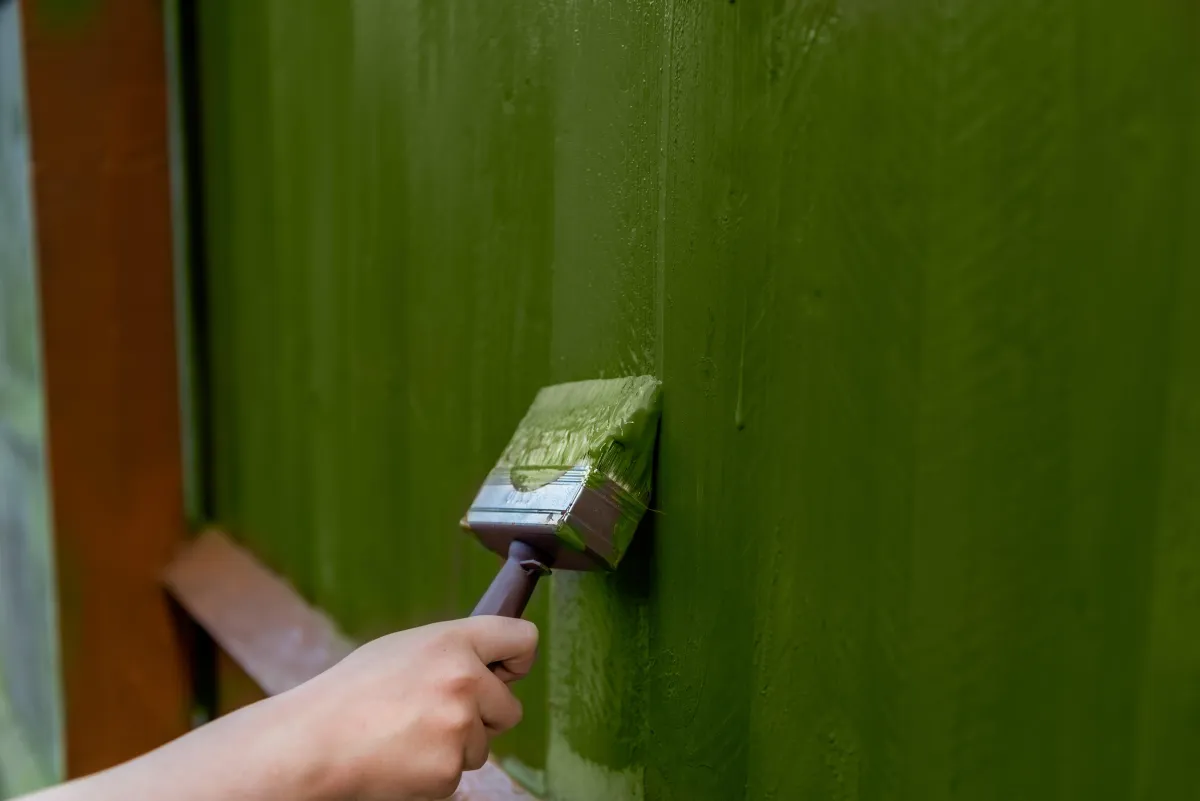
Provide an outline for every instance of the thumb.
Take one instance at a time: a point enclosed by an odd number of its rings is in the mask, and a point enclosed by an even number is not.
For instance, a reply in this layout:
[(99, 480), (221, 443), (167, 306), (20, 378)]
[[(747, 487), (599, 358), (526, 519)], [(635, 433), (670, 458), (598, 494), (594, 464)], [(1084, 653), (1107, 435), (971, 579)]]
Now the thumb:
[[(486, 666), (499, 662), (512, 678), (520, 678), (527, 674), (532, 667), (536, 655), (539, 633), (536, 625), (524, 619), (493, 616), (476, 616), (463, 621), (469, 641), (475, 652)], [(505, 680), (510, 680), (502, 675)]]

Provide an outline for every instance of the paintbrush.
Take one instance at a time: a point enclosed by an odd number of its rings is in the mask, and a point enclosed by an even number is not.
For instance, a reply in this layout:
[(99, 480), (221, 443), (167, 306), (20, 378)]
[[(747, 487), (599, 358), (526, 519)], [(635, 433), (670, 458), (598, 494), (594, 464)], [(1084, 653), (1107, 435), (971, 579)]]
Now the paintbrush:
[(520, 617), (540, 577), (555, 569), (582, 570), (613, 570), (619, 564), (649, 503), (655, 443), (659, 416), (660, 382), (651, 375), (560, 384), (541, 389), (499, 460), (486, 479), (460, 525), (477, 536), (481, 543), (507, 560), (471, 614)]

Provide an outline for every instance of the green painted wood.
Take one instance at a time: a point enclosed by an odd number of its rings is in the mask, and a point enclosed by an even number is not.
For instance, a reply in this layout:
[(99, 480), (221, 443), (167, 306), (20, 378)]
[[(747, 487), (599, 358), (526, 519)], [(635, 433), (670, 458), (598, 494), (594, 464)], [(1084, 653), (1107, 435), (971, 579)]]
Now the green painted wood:
[(17, 4), (0, 4), (0, 798), (39, 788), (61, 774), (63, 763), (54, 565), (50, 523), (35, 248), (21, 25)]
[(486, 580), (487, 560), (455, 537), (454, 522), (540, 382), (653, 371), (665, 380), (656, 510), (617, 575), (553, 578), (551, 636), (539, 674), (549, 701), (512, 747), (527, 762), (546, 765), (550, 794), (561, 799), (1148, 799), (1197, 797), (1190, 764), (1200, 732), (1200, 373), (1189, 347), (1200, 339), (1197, 126), (1200, 19), (1184, 0), (1127, 5), (1044, 2), (587, 0), (315, 3), (206, 4), (203, 23), (216, 509), (321, 604), (361, 633), (465, 611)]
[[(458, 521), (548, 372), (553, 144), (537, 20), (506, 4), (279, 3), (206, 3), (199, 6), (208, 265), (206, 280), (211, 386), (213, 516), (231, 527), (355, 635), (368, 637), (391, 628), (468, 614), (498, 565), (493, 557), (458, 528)], [(544, 674), (521, 689), (529, 724), (508, 737), (507, 750), (540, 768), (544, 750)], [(544, 618), (545, 597), (534, 599), (533, 618)]]

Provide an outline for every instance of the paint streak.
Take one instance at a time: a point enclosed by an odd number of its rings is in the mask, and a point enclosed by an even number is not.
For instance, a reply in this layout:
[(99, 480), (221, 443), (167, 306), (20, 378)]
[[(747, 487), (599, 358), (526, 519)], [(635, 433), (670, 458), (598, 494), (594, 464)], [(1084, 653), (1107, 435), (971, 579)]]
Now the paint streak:
[(649, 495), (651, 474), (660, 407), (660, 382), (651, 375), (600, 380), (579, 381), (547, 387), (540, 390), (497, 463), (497, 467), (508, 467), (517, 490), (532, 491), (550, 483), (574, 467), (588, 466), (616, 482), (644, 507)]
[(1081, 4), (1064, 0), (906, 3), (569, 0), (526, 4), (379, 0), (337, 6), (265, 0), (207, 11), (212, 261), (218, 509), (341, 621), (359, 631), (466, 610), (492, 565), (448, 533), (541, 383), (653, 373), (665, 384), (654, 507), (616, 574), (554, 577), (545, 665), (549, 705), (513, 746), (560, 799), (1038, 799), (1187, 797), (1200, 729), (1200, 467), (1200, 374), (1193, 364), (1200, 250), (1195, 108), (1200, 108), (1200, 27), (1191, 3)]
[[(496, 571), (496, 559), (456, 525), (540, 387), (553, 382), (549, 369), (552, 254), (553, 140), (546, 29), (553, 9), (467, 2), (207, 2), (196, 4), (199, 19), (209, 322), (202, 336), (210, 355), (211, 515), (254, 546), (255, 552), (357, 638), (469, 612)], [(546, 673), (542, 670), (520, 687), (527, 723), (496, 745), (535, 768), (544, 766)], [(544, 623), (549, 593), (538, 593), (527, 615)]]

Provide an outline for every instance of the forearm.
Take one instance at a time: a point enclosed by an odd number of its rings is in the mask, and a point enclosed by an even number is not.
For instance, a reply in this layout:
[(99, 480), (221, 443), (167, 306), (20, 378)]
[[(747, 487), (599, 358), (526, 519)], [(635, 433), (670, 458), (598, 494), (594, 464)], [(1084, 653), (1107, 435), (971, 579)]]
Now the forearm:
[(514, 726), (521, 720), (521, 705), (505, 682), (527, 675), (536, 655), (537, 628), (524, 620), (478, 615), (392, 634), (363, 645), (329, 670), (294, 689), (220, 719), (127, 764), (25, 798), (20, 801), (350, 801), (443, 798), (453, 794), (465, 770), (476, 770), (487, 762), (489, 738)]
[(265, 701), (214, 721), (167, 745), (118, 767), (31, 795), (20, 801), (193, 801), (338, 801), (340, 794), (320, 752), (311, 746), (313, 733), (303, 731), (295, 709), (285, 708), (292, 700), (285, 696)]

